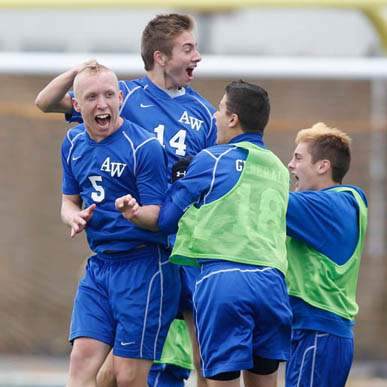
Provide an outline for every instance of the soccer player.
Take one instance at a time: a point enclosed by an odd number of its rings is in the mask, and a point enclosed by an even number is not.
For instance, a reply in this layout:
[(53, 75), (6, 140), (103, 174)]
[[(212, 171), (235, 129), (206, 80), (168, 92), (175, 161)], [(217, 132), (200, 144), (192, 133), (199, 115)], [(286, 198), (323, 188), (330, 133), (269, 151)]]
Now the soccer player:
[(154, 359), (159, 358), (170, 324), (177, 312), (178, 304), (176, 297), (180, 286), (174, 266), (168, 263), (169, 251), (162, 246), (166, 244), (166, 234), (148, 232), (125, 220), (114, 208), (115, 199), (129, 192), (143, 204), (143, 214), (146, 218), (157, 214), (166, 189), (166, 164), (163, 150), (158, 141), (141, 127), (120, 117), (119, 113), (122, 97), (115, 74), (104, 66), (96, 65), (84, 68), (74, 79), (74, 108), (82, 115), (83, 123), (69, 130), (62, 144), (63, 192), (61, 213), (64, 223), (70, 227), (72, 237), (85, 230), (90, 248), (96, 254), (89, 258), (75, 298), (69, 338), (73, 345), (71, 354), (68, 386), (96, 386), (96, 375), (109, 352), (113, 347), (114, 371), (118, 386), (146, 387), (149, 370)]
[[(148, 23), (143, 32), (141, 43), (141, 52), (146, 72), (145, 78), (128, 81), (120, 81), (119, 85), (124, 98), (119, 114), (136, 123), (155, 135), (166, 150), (168, 161), (168, 176), (170, 181), (172, 167), (180, 158), (196, 154), (203, 149), (215, 144), (216, 132), (213, 116), (215, 109), (200, 95), (187, 85), (193, 80), (194, 71), (201, 59), (193, 33), (194, 22), (189, 16), (176, 14), (158, 15)], [(37, 96), (35, 103), (43, 112), (65, 112), (69, 121), (77, 121), (81, 118), (72, 108), (72, 95), (68, 92), (77, 73), (91, 63), (85, 63), (63, 73), (50, 82)], [(192, 317), (192, 301), (193, 281), (199, 271), (194, 268), (181, 268), (180, 273), (182, 284), (182, 311), (190, 329), (191, 336), (195, 342), (194, 324)], [(199, 361), (197, 346), (193, 345), (196, 366), (198, 367)], [(199, 377), (198, 386), (205, 386), (203, 380)], [(162, 377), (158, 382), (161, 387)]]
[(367, 201), (363, 190), (356, 186), (342, 185), (342, 181), (350, 166), (350, 138), (342, 131), (328, 127), (321, 122), (311, 128), (302, 130), (297, 134), (295, 151), (288, 167), (295, 180), (295, 192), (290, 194), (287, 215), (287, 232), (290, 237), (287, 244), (289, 266), (287, 276), (291, 304), (293, 312), (292, 349), (291, 357), (286, 369), (286, 386), (344, 387), (349, 373), (353, 356), (353, 326), (358, 307), (356, 300), (356, 292), (360, 261), (367, 224)]
[(229, 83), (216, 115), (218, 145), (204, 150), (194, 157), (185, 177), (177, 181), (171, 188), (161, 208), (159, 218), (144, 218), (141, 213), (142, 208), (130, 194), (116, 200), (116, 206), (126, 218), (147, 229), (174, 232), (179, 227), (171, 258), (173, 262), (188, 264), (200, 263), (201, 271), (195, 282), (194, 301), (196, 323), (203, 373), (210, 386), (240, 386), (240, 371), (244, 370), (244, 382), (246, 386), (276, 386), (277, 372), (280, 361), (287, 360), (290, 352), (291, 314), (284, 274), (287, 267), (285, 240), (286, 236), (285, 216), (288, 198), (289, 173), (277, 157), (265, 147), (262, 136), (269, 118), (270, 105), (267, 92), (258, 86), (241, 81)]
[[(141, 52), (146, 72), (146, 76), (140, 79), (118, 82), (123, 95), (123, 101), (120, 111), (120, 115), (136, 123), (154, 134), (167, 151), (169, 178), (174, 163), (184, 156), (194, 155), (206, 147), (214, 145), (216, 136), (213, 114), (215, 110), (209, 103), (188, 85), (192, 81), (194, 71), (201, 59), (193, 33), (194, 22), (189, 16), (174, 14), (160, 15), (151, 20), (142, 33)], [(72, 94), (68, 93), (78, 71), (91, 62), (87, 62), (67, 71), (52, 80), (37, 96), (35, 103), (43, 112), (65, 112), (69, 121), (79, 121), (80, 117), (72, 107)]]

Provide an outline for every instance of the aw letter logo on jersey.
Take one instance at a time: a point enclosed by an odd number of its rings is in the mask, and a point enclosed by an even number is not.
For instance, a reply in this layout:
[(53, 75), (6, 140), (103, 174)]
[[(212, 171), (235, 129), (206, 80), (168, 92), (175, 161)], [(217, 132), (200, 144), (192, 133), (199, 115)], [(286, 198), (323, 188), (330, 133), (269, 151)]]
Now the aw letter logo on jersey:
[(193, 129), (199, 131), (203, 123), (203, 121), (188, 115), (188, 113), (189, 112), (185, 111), (184, 112), (181, 117), (180, 116), (179, 122), (190, 125), (192, 130)]
[(104, 161), (102, 165), (100, 170), (102, 171), (109, 172), (113, 178), (114, 177), (116, 176), (121, 177), (122, 174), (126, 166), (126, 164), (117, 162), (112, 162), (110, 161), (110, 157), (107, 157)]

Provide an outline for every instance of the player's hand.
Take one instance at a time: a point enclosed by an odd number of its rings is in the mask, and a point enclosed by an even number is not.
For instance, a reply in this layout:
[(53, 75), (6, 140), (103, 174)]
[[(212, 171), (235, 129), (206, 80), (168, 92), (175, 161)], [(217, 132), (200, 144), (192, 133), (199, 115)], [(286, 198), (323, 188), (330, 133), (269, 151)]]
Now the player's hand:
[(85, 68), (87, 67), (91, 67), (96, 66), (97, 62), (98, 63), (96, 59), (90, 59), (74, 67), (74, 70), (76, 74), (77, 74)]
[(187, 156), (178, 160), (172, 167), (172, 177), (171, 175), (172, 182), (174, 182), (179, 179), (185, 176), (188, 168), (193, 158), (192, 156)]
[(96, 207), (96, 204), (93, 204), (88, 207), (74, 214), (73, 218), (70, 224), (70, 229), (71, 227), (70, 235), (72, 239), (75, 235), (76, 235), (84, 230), (88, 222), (92, 216), (94, 211)]
[(138, 215), (140, 209), (140, 205), (138, 203), (136, 199), (129, 194), (126, 195), (116, 199), (115, 204), (116, 209), (121, 212), (124, 217), (128, 220), (132, 220), (134, 218)]

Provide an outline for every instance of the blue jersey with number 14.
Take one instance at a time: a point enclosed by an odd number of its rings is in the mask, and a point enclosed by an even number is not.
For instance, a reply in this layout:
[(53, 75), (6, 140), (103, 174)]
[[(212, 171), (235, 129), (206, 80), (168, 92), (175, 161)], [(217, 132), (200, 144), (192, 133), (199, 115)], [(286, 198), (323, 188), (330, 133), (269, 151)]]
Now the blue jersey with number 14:
[[(170, 178), (172, 166), (179, 158), (186, 156), (194, 156), (203, 149), (215, 144), (216, 136), (216, 129), (214, 115), (215, 109), (211, 104), (190, 87), (183, 88), (178, 96), (171, 97), (168, 93), (154, 84), (147, 76), (143, 78), (129, 81), (120, 81), (119, 85), (124, 97), (120, 112), (121, 116), (141, 126), (148, 131), (153, 133), (166, 150), (168, 161), (168, 177)], [(79, 121), (79, 117), (74, 111), (71, 117), (66, 117), (71, 121)]]

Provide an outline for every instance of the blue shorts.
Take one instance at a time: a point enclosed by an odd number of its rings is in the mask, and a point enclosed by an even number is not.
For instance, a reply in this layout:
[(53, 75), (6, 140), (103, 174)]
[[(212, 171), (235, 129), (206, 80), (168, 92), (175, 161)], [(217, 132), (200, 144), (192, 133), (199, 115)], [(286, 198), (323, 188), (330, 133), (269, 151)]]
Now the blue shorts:
[(153, 364), (150, 370), (148, 377), (148, 387), (184, 387), (184, 380), (188, 379), (190, 374), (190, 370), (185, 368), (180, 367), (175, 365), (167, 364)]
[(308, 386), (319, 387), (344, 387), (352, 364), (354, 347), (353, 342), (353, 338), (346, 338), (322, 332), (310, 330), (294, 330), (292, 337), (292, 350), (291, 357), (286, 368), (286, 387), (304, 387)]
[(186, 266), (181, 265), (179, 271), (180, 271), (181, 289), (180, 307), (179, 307), (181, 314), (185, 311), (189, 311), (189, 312), (193, 313), (193, 295), (195, 287), (196, 279), (200, 273), (200, 267)]
[(103, 342), (113, 347), (113, 354), (120, 357), (148, 359), (150, 360), (159, 359), (170, 324), (176, 315), (178, 309), (180, 290), (180, 283), (176, 266), (168, 262), (169, 251), (156, 246), (152, 246), (131, 252), (109, 256), (102, 253), (89, 258), (85, 271), (85, 275), (80, 281), (74, 304), (69, 339), (73, 340), (80, 337), (89, 337)]
[(199, 343), (203, 373), (206, 378), (225, 372), (252, 369), (254, 356), (283, 361), (288, 359), (290, 353), (291, 325), (292, 315), (283, 273), (273, 268), (220, 261), (203, 264), (201, 273), (197, 279), (194, 295), (194, 302), (197, 334)]

